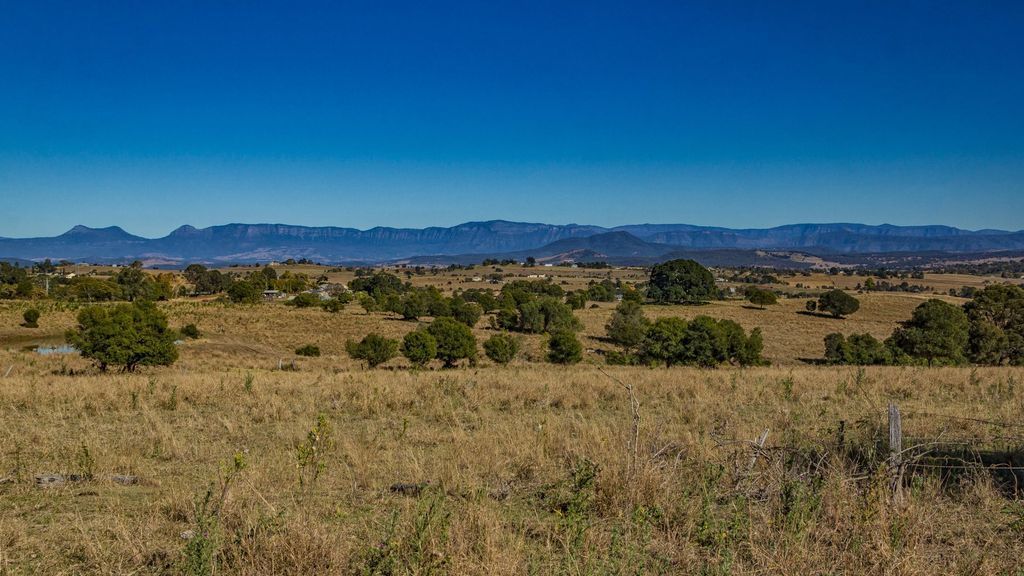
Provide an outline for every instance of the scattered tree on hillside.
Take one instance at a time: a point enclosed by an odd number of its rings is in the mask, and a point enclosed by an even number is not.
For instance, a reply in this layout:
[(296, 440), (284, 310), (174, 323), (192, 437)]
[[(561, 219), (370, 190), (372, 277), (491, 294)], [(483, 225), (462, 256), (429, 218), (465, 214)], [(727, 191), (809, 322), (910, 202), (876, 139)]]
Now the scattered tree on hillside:
[(581, 361), (583, 349), (581, 344), (574, 333), (570, 331), (556, 331), (550, 335), (548, 342), (548, 351), (547, 358), (550, 362), (558, 364), (574, 364)]
[(969, 352), (971, 360), (978, 363), (996, 365), (1006, 363), (1013, 365), (1024, 365), (1024, 287), (996, 283), (975, 292), (972, 300), (963, 306), (970, 322)]
[(777, 295), (773, 291), (752, 286), (751, 286), (746, 289), (745, 294), (746, 299), (751, 303), (759, 307), (763, 310), (767, 305), (773, 305), (777, 303)]
[(823, 312), (828, 313), (837, 318), (841, 318), (857, 311), (860, 305), (858, 300), (844, 291), (839, 289), (835, 289), (822, 294), (817, 301), (816, 308), (819, 312)]
[(718, 291), (715, 285), (714, 277), (708, 269), (693, 260), (683, 259), (678, 259), (655, 265), (651, 270), (647, 293), (648, 297), (655, 302), (663, 304), (676, 303), (690, 304), (703, 302), (718, 297)]
[(519, 341), (515, 336), (508, 334), (495, 334), (486, 340), (483, 345), (485, 353), (490, 360), (503, 365), (512, 361), (518, 352), (519, 348)]
[(416, 330), (405, 334), (401, 347), (401, 352), (414, 366), (423, 367), (437, 356), (437, 341), (430, 333), (425, 330)]
[(230, 300), (235, 303), (256, 303), (260, 301), (261, 295), (261, 291), (251, 283), (247, 281), (235, 281), (227, 290), (227, 294)]
[(647, 333), (650, 323), (644, 315), (642, 307), (638, 302), (623, 300), (616, 308), (605, 328), (609, 339), (616, 344), (628, 350), (639, 346)]
[(468, 359), (472, 364), (476, 359), (476, 339), (469, 327), (451, 317), (441, 317), (434, 320), (427, 328), (428, 333), (437, 341), (437, 357), (443, 361), (445, 367), (454, 367), (457, 362), (462, 359)]
[(967, 349), (969, 330), (968, 318), (961, 308), (937, 299), (931, 299), (921, 304), (914, 310), (911, 318), (900, 325), (887, 342), (894, 348), (913, 358), (924, 359), (930, 367), (936, 361), (952, 364), (958, 364), (963, 362)]
[(398, 354), (398, 341), (374, 333), (366, 335), (359, 343), (350, 340), (345, 343), (346, 350), (353, 359), (365, 361), (369, 367), (373, 368), (390, 360)]

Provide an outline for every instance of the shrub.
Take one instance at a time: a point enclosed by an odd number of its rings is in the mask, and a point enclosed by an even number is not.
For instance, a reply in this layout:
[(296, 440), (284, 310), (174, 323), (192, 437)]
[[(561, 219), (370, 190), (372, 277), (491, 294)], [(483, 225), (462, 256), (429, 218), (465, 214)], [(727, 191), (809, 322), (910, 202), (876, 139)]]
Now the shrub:
[(552, 333), (548, 341), (548, 351), (547, 358), (550, 362), (558, 364), (574, 364), (581, 361), (583, 349), (581, 344), (576, 336), (573, 332), (565, 331)]
[(320, 306), (322, 301), (318, 295), (304, 292), (297, 295), (287, 303), (298, 308), (306, 308)]
[(453, 367), (459, 359), (468, 359), (473, 363), (476, 358), (476, 339), (469, 327), (451, 317), (441, 317), (434, 320), (427, 329), (428, 333), (437, 341), (437, 358), (441, 359), (446, 367)]
[(587, 293), (583, 291), (577, 291), (568, 294), (565, 300), (566, 304), (573, 310), (580, 310), (585, 308), (587, 303)]
[(824, 340), (825, 350), (825, 360), (831, 364), (876, 365), (887, 365), (893, 363), (893, 355), (883, 342), (866, 333), (862, 334), (853, 334), (847, 338), (840, 333), (833, 333), (826, 336)]
[(641, 343), (651, 323), (645, 317), (641, 305), (634, 301), (623, 300), (617, 307), (606, 326), (607, 335), (612, 342), (627, 349), (636, 347)]
[(437, 356), (437, 341), (430, 333), (424, 330), (416, 330), (406, 334), (403, 339), (401, 350), (402, 354), (415, 366), (422, 367)]
[(343, 310), (345, 306), (345, 302), (342, 298), (336, 297), (322, 302), (322, 306), (325, 311), (332, 313), (337, 313)]
[(150, 302), (140, 301), (130, 304), (119, 304), (113, 307), (90, 306), (81, 310), (78, 315), (76, 329), (67, 331), (67, 341), (78, 350), (82, 356), (96, 361), (102, 371), (109, 366), (121, 366), (124, 372), (132, 372), (140, 365), (170, 365), (178, 358), (178, 352), (174, 343), (175, 333), (168, 328), (166, 316)]
[(450, 308), (452, 316), (458, 321), (472, 328), (477, 324), (483, 313), (483, 309), (480, 304), (465, 301), (459, 298), (452, 300)]
[(378, 305), (376, 301), (373, 297), (365, 293), (361, 293), (357, 295), (357, 300), (359, 304), (364, 310), (368, 314), (372, 313), (378, 309)]
[(510, 334), (495, 334), (486, 340), (483, 345), (486, 356), (496, 363), (504, 365), (512, 361), (515, 357), (519, 350), (519, 340)]
[(34, 308), (29, 308), (23, 313), (24, 327), (34, 328), (38, 327), (38, 321), (40, 317), (40, 311)]
[(180, 329), (179, 332), (182, 337), (192, 339), (197, 339), (201, 337), (201, 333), (195, 324), (187, 324)]
[(398, 344), (397, 340), (387, 338), (375, 333), (371, 333), (366, 336), (358, 343), (350, 340), (346, 342), (346, 350), (352, 359), (364, 360), (371, 369), (388, 361), (396, 356), (398, 352)]
[(296, 349), (295, 352), (296, 355), (306, 357), (318, 357), (322, 354), (318, 346), (311, 344), (307, 344)]
[(680, 318), (660, 318), (652, 324), (639, 348), (639, 358), (649, 364), (664, 364), (669, 367), (680, 364), (712, 367), (726, 362), (743, 366), (764, 364), (764, 360), (761, 356), (763, 341), (760, 329), (753, 330), (748, 336), (739, 324), (728, 320), (718, 320), (705, 316), (699, 316), (688, 322)]

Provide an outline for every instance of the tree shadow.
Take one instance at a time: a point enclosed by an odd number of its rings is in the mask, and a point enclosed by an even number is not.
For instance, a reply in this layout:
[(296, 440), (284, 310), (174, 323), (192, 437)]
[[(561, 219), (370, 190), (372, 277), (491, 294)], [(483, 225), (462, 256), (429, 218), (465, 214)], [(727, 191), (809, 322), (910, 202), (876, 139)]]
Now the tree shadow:
[(831, 314), (802, 310), (795, 313), (802, 315), (821, 318), (836, 320), (844, 320), (846, 317), (838, 317)]

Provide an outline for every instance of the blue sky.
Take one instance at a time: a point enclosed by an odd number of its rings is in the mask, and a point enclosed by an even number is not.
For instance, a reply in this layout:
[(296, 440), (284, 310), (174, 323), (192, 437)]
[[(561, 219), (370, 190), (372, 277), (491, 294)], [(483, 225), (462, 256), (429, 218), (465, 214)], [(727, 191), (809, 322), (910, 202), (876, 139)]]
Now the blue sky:
[(233, 222), (269, 222), (360, 227), (450, 225), (469, 220), (500, 219), (609, 225), (648, 222), (679, 222), (737, 227), (764, 227), (794, 222), (939, 223), (971, 228), (1024, 229), (1024, 2), (798, 2), (241, 2), (223, 2), (0, 2), (0, 236), (53, 235), (76, 225), (117, 225), (144, 236), (159, 236), (184, 223), (201, 226)]

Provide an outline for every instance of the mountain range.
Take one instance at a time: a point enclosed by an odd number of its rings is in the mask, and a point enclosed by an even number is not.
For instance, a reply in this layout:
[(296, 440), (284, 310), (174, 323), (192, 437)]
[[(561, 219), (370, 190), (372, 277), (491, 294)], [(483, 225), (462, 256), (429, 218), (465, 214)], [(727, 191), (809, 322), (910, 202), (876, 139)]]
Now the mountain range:
[(497, 220), (423, 229), (378, 227), (367, 230), (336, 227), (312, 227), (275, 224), (230, 224), (200, 228), (181, 226), (163, 238), (145, 238), (128, 233), (119, 227), (93, 228), (79, 225), (56, 237), (0, 238), (0, 259), (37, 260), (45, 259), (108, 263), (141, 260), (148, 264), (173, 266), (196, 262), (212, 264), (264, 262), (292, 258), (328, 263), (378, 263), (385, 262), (438, 263), (477, 262), (486, 257), (523, 259), (529, 255), (543, 261), (607, 261), (618, 264), (643, 264), (680, 256), (702, 256), (704, 260), (770, 265), (776, 260), (794, 261), (792, 253), (822, 257), (864, 254), (922, 253), (995, 253), (1024, 250), (1024, 231), (981, 230), (971, 231), (945, 226), (911, 226), (847, 224), (796, 224), (764, 229), (735, 229), (677, 224), (639, 224), (609, 228), (578, 224), (557, 225)]

